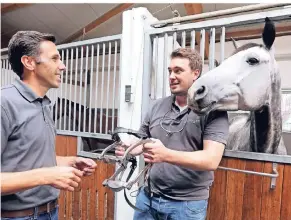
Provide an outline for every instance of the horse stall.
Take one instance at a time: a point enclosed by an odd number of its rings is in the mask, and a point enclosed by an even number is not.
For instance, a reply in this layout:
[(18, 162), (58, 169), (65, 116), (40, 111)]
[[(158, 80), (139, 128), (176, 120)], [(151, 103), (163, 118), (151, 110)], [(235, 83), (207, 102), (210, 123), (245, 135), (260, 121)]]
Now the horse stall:
[[(103, 149), (113, 143), (111, 133), (117, 126), (137, 130), (141, 123), (152, 101), (169, 95), (167, 68), (170, 60), (169, 53), (178, 47), (191, 47), (199, 51), (203, 59), (203, 74), (216, 68), (234, 51), (234, 43), (229, 36), (232, 31), (248, 29), (251, 36), (244, 38), (235, 38), (237, 44), (251, 42), (262, 43), (261, 32), (254, 34), (249, 29), (263, 30), (265, 17), (269, 17), (277, 27), (290, 25), (291, 8), (283, 4), (274, 4), (273, 7), (252, 6), (221, 12), (222, 19), (215, 13), (208, 13), (159, 21), (145, 8), (134, 8), (124, 12), (122, 18), (122, 34), (60, 45), (57, 45), (67, 69), (63, 74), (60, 88), (51, 90), (48, 95), (52, 101), (51, 112), (57, 129), (56, 148), (57, 156), (75, 155), (94, 158), (98, 165), (94, 176), (84, 177), (76, 192), (62, 192), (59, 199), (60, 207), (59, 219), (109, 219), (124, 220), (131, 219), (134, 211), (127, 203), (122, 192), (115, 192), (109, 188), (103, 186), (103, 181), (113, 175), (118, 167), (113, 163), (107, 163), (98, 159)], [(215, 172), (215, 179), (210, 191), (207, 220), (231, 219), (235, 220), (280, 219), (288, 219), (291, 214), (289, 199), (291, 192), (291, 80), (289, 72), (291, 57), (290, 37), (277, 31), (275, 42), (275, 58), (280, 68), (281, 87), (277, 92), (281, 100), (281, 106), (276, 106), (281, 110), (282, 132), (286, 154), (276, 154), (272, 152), (258, 152), (232, 149), (228, 145), (219, 167)], [(16, 76), (12, 71), (7, 58), (7, 48), (1, 51), (1, 86), (9, 84)], [(135, 201), (134, 193), (143, 182), (140, 181), (131, 188), (127, 194), (131, 202)], [(229, 111), (229, 119), (249, 113), (248, 111)], [(139, 157), (137, 169), (133, 175), (135, 175), (144, 168), (143, 158)], [(112, 156), (114, 152), (110, 151), (105, 155)], [(128, 176), (128, 168), (123, 176)], [(245, 13), (237, 16), (238, 11)], [(256, 8), (260, 12), (253, 12)], [(252, 86), (256, 86), (255, 80)]]

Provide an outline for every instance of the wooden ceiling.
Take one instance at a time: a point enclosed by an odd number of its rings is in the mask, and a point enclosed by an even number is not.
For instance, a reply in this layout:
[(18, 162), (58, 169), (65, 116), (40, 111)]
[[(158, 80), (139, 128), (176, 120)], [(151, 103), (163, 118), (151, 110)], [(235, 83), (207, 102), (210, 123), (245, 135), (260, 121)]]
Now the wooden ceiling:
[[(13, 34), (20, 30), (34, 30), (52, 33), (56, 36), (58, 44), (81, 40), (90, 39), (105, 36), (120, 34), (122, 29), (122, 12), (131, 8), (144, 7), (148, 9), (157, 19), (162, 20), (172, 18), (174, 15), (173, 11), (177, 10), (181, 16), (189, 15), (243, 6), (249, 4), (202, 4), (198, 3), (184, 4), (133, 4), (131, 3), (117, 4), (38, 4), (1, 4), (1, 48), (7, 47), (9, 40)], [(228, 33), (226, 37), (235, 36), (235, 37), (250, 34), (258, 34), (260, 30), (258, 29), (251, 32), (243, 31), (235, 31)], [(208, 41), (209, 36), (206, 34), (205, 56), (208, 57), (209, 46)], [(282, 31), (291, 31), (291, 26), (282, 27)], [(198, 33), (196, 37), (198, 44), (200, 41), (200, 36)]]

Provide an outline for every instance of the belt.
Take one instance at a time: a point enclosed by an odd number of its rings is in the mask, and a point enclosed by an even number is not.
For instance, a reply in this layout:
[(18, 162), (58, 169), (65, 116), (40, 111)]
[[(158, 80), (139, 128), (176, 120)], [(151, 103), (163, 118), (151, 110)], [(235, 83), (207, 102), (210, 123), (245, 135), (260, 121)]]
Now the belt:
[[(151, 191), (151, 195), (149, 192), (148, 186), (145, 186), (144, 189), (145, 194), (149, 197), (163, 198), (164, 199), (173, 201), (177, 201), (177, 200), (170, 198), (162, 194)], [(180, 201), (179, 199), (178, 201)]]
[(1, 216), (4, 217), (9, 218), (18, 217), (31, 216), (37, 214), (37, 215), (41, 213), (49, 212), (53, 210), (57, 207), (58, 203), (57, 200), (55, 200), (44, 204), (37, 207), (37, 213), (35, 213), (36, 207), (35, 208), (31, 208), (22, 210), (12, 211), (7, 211), (1, 210)]
[(147, 186), (144, 187), (145, 194), (149, 197), (165, 197), (163, 195), (156, 193), (152, 191), (151, 190), (151, 194), (150, 195), (149, 190)]

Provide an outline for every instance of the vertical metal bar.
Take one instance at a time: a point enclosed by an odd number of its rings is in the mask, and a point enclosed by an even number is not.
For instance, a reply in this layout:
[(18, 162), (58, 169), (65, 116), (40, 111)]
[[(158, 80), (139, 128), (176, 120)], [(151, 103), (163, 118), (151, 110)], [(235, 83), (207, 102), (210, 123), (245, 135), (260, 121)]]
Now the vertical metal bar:
[(110, 79), (110, 74), (111, 70), (110, 72), (111, 58), (111, 42), (109, 42), (109, 46), (108, 59), (108, 67), (107, 82), (107, 97), (106, 112), (106, 119), (105, 132), (107, 135), (108, 131), (108, 117), (109, 111), (108, 113), (109, 103), (109, 95)]
[(1, 77), (1, 85), (4, 86), (6, 85), (5, 82), (6, 84), (5, 79), (6, 76), (5, 71), (6, 59), (3, 59), (1, 60), (2, 62)]
[(209, 59), (208, 57), (209, 61), (209, 64), (210, 70), (214, 68), (215, 51), (215, 28), (211, 28), (210, 33), (210, 48)]
[(5, 67), (6, 59), (2, 59), (2, 61), (1, 59), (2, 63), (1, 78), (2, 79), (1, 82), (2, 86), (5, 86)]
[(224, 60), (225, 50), (225, 27), (222, 27), (221, 29), (220, 44), (220, 62), (221, 64)]
[(92, 106), (92, 90), (93, 82), (92, 84), (93, 78), (93, 72), (94, 56), (94, 45), (92, 45), (91, 48), (91, 66), (90, 83), (90, 89), (89, 98), (90, 96), (89, 101), (89, 121), (88, 132), (92, 132), (91, 125), (92, 109), (93, 109)]
[[(56, 92), (56, 97), (55, 101), (56, 99), (55, 106), (55, 117), (53, 118), (55, 126), (56, 128), (57, 126), (57, 117), (58, 109), (60, 106), (59, 107), (58, 102), (59, 94), (58, 96), (59, 90), (59, 88)], [(61, 75), (61, 79), (62, 81), (62, 77)]]
[(1, 59), (1, 87), (3, 87), (3, 82), (4, 82), (3, 78), (4, 74), (3, 75), (4, 71), (3, 64), (4, 66), (3, 61), (5, 60)]
[(84, 113), (83, 117), (84, 115), (83, 127), (83, 131), (86, 132), (86, 118), (87, 102), (87, 92), (88, 82), (87, 84), (88, 78), (87, 80), (88, 76), (88, 63), (89, 49), (87, 45), (86, 48), (86, 62), (85, 77), (84, 86), (85, 84), (84, 100)]
[(175, 46), (177, 39), (177, 32), (174, 32), (173, 35), (173, 50), (177, 49), (175, 47)]
[(195, 30), (192, 30), (191, 33), (191, 49), (195, 49)]
[(97, 48), (97, 56), (96, 60), (97, 58), (96, 67), (96, 77), (95, 82), (96, 80), (95, 95), (95, 107), (94, 124), (94, 133), (98, 132), (96, 131), (97, 129), (97, 125), (96, 125), (98, 110), (97, 112), (98, 102), (97, 104), (98, 97), (97, 99), (98, 95), (98, 83), (99, 79), (98, 81), (99, 73), (99, 58), (100, 46), (98, 43)]
[[(73, 79), (72, 81), (73, 73), (73, 58), (74, 52), (72, 47), (71, 49), (71, 63), (70, 67), (71, 65), (70, 72), (70, 81), (69, 96), (70, 96), (69, 101), (69, 114), (67, 115), (71, 116), (72, 114), (71, 115), (72, 108), (71, 110), (72, 96), (72, 87)], [(68, 130), (71, 130), (71, 122), (72, 118), (70, 116), (69, 119), (69, 123)]]
[(4, 74), (2, 73), (4, 73), (3, 62), (5, 60), (1, 59), (1, 87), (3, 87), (3, 81), (4, 83), (3, 78)]
[[(85, 47), (81, 46), (81, 53), (80, 60), (81, 58), (80, 74), (80, 88), (79, 105), (79, 116), (78, 123), (79, 121), (78, 126), (78, 131), (80, 131), (81, 127), (82, 120), (81, 118), (82, 114), (81, 116), (82, 108), (82, 92), (83, 88), (82, 83), (83, 85), (82, 81), (83, 75), (83, 62), (84, 48)], [(84, 115), (85, 113), (85, 106), (83, 106), (84, 108)]]
[(14, 72), (13, 72), (10, 64), (8, 60), (8, 71), (10, 79), (10, 85), (13, 81)]
[(73, 116), (74, 114), (73, 119), (73, 131), (76, 131), (76, 111), (77, 95), (77, 89), (78, 83), (77, 85), (78, 80), (77, 75), (78, 77), (78, 54), (79, 50), (77, 49), (79, 49), (77, 46), (76, 50), (75, 65), (75, 80), (74, 95), (74, 111)]
[(102, 124), (103, 108), (103, 100), (104, 84), (104, 75), (105, 59), (105, 46), (106, 46), (104, 42), (103, 45), (103, 52), (102, 57), (103, 55), (102, 60), (102, 72), (101, 87), (101, 96), (100, 111), (100, 121), (99, 119), (100, 127), (100, 133), (102, 133)]
[(186, 44), (186, 31), (183, 31), (182, 34), (182, 47), (185, 48)]
[(3, 86), (6, 86), (7, 85), (6, 78), (6, 65), (7, 59), (4, 59), (3, 62), (3, 73), (2, 71), (3, 79), (3, 83), (2, 81)]
[(167, 69), (168, 61), (168, 35), (169, 34), (165, 33), (164, 40), (164, 60), (163, 75), (162, 80), (163, 78), (163, 91), (162, 89), (163, 93), (162, 92), (164, 98), (166, 95), (166, 85), (167, 87), (166, 82), (168, 82), (164, 79), (166, 79), (167, 72), (168, 73)]
[[(61, 123), (63, 119), (62, 116), (63, 112), (61, 111), (63, 111), (62, 106), (63, 108), (62, 104), (63, 94), (63, 85), (64, 79), (63, 77), (64, 73), (62, 73), (61, 81), (60, 92), (60, 112), (59, 117), (60, 115), (59, 122), (59, 129), (62, 130), (62, 123)], [(61, 55), (63, 61), (64, 58), (64, 50), (61, 50)]]
[(9, 62), (6, 58), (5, 67), (5, 76), (6, 80), (5, 78), (5, 84), (8, 85), (9, 85), (9, 75), (8, 66)]
[(150, 85), (154, 87), (153, 89), (153, 93), (154, 93), (152, 97), (153, 99), (157, 99), (157, 95), (158, 79), (158, 47), (159, 43), (158, 45), (159, 39), (157, 35), (155, 38), (155, 41), (153, 42), (154, 46), (154, 51), (155, 55), (154, 58), (155, 58), (154, 62), (154, 66), (155, 68), (153, 72), (154, 76), (152, 76), (152, 77), (154, 81), (154, 83)]
[(204, 53), (205, 49), (205, 29), (202, 29), (200, 32), (200, 54), (202, 58), (202, 67), (204, 64), (204, 55), (205, 51)]
[(3, 78), (2, 85), (5, 86), (6, 84), (6, 65), (7, 59), (3, 59), (3, 61), (2, 59), (3, 62), (2, 66), (3, 64), (2, 75), (2, 80)]
[(6, 84), (9, 85), (10, 84), (10, 80), (9, 67), (9, 60), (6, 60), (6, 80), (7, 78)]
[(2, 65), (1, 76), (2, 82), (1, 80), (2, 86), (4, 86), (6, 85), (6, 59), (2, 59)]
[(115, 94), (116, 78), (116, 67), (117, 61), (116, 63), (117, 59), (117, 41), (115, 41), (114, 48), (115, 48), (114, 55), (114, 70), (113, 85), (113, 100), (112, 115), (112, 125), (111, 129), (112, 133), (113, 131), (115, 127), (114, 128), (115, 112), (115, 99), (116, 95)]
[(3, 79), (4, 75), (3, 72), (4, 74), (4, 61), (3, 63), (4, 59), (1, 59), (1, 87), (5, 86), (3, 85), (4, 81)]
[(9, 73), (8, 68), (9, 62), (7, 58), (5, 61), (5, 85), (9, 85)]
[(11, 84), (12, 80), (11, 82), (11, 75), (13, 74), (10, 74), (10, 65), (8, 59), (7, 62), (7, 72), (8, 84)]
[(7, 84), (6, 79), (6, 59), (3, 59), (3, 68), (1, 72), (3, 80), (2, 82), (3, 86), (6, 86), (7, 85), (6, 82)]
[(66, 81), (65, 90), (65, 100), (66, 100), (64, 104), (64, 130), (66, 130), (66, 127), (67, 123), (66, 125), (67, 111), (67, 103), (68, 97), (67, 93), (68, 81), (68, 63), (69, 53), (67, 48), (66, 50), (66, 68), (67, 66), (66, 71), (66, 76), (65, 83)]
[(6, 59), (3, 59), (3, 68), (1, 72), (2, 78), (3, 80), (2, 83), (4, 87), (6, 84)]

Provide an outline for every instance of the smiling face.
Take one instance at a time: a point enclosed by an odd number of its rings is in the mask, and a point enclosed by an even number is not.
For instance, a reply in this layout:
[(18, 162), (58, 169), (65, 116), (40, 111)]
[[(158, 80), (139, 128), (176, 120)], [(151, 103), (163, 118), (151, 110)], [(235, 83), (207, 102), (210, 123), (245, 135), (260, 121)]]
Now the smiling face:
[(34, 69), (35, 76), (39, 82), (43, 86), (47, 88), (58, 88), (60, 85), (61, 81), (61, 77), (62, 71), (66, 68), (62, 61), (61, 62), (61, 57), (54, 43), (50, 41), (44, 41), (40, 43), (39, 51), (40, 51), (39, 55), (36, 59), (36, 63), (35, 70)]
[(189, 59), (185, 58), (178, 58), (178, 57), (172, 59), (168, 68), (169, 74), (169, 82), (171, 93), (175, 95), (183, 96), (187, 95), (188, 90), (196, 79), (199, 77), (199, 70), (192, 70), (189, 64)]

